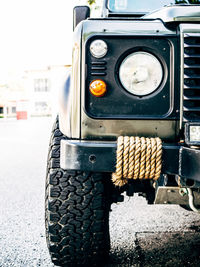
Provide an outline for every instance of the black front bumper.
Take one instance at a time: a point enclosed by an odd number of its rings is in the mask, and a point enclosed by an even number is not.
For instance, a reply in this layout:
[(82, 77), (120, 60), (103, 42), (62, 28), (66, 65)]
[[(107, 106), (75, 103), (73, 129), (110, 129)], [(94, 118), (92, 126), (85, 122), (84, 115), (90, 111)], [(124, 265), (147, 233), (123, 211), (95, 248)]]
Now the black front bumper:
[[(62, 169), (69, 170), (80, 170), (84, 171), (107, 172), (115, 172), (117, 143), (115, 142), (105, 142), (87, 141), (65, 140), (61, 140), (61, 159), (60, 164)], [(178, 175), (184, 178), (189, 179), (200, 182), (200, 150), (192, 148), (182, 146), (175, 144), (163, 144), (162, 167), (162, 174), (169, 174)]]

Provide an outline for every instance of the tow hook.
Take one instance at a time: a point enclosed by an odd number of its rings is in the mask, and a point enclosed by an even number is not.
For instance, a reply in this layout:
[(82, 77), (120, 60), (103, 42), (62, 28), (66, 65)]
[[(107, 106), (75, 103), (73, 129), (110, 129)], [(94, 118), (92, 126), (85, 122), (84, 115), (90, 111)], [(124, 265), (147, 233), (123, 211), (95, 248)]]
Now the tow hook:
[(196, 206), (195, 208), (194, 199), (193, 193), (191, 188), (180, 188), (179, 190), (179, 194), (183, 197), (186, 195), (188, 195), (189, 202), (189, 206), (191, 210), (197, 213), (200, 213), (200, 208), (199, 210)]

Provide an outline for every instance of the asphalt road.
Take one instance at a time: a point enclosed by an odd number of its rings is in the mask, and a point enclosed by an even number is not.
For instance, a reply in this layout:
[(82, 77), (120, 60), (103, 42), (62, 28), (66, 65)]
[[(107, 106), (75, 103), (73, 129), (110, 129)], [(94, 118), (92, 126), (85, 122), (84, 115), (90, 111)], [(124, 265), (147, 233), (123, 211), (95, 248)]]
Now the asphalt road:
[[(49, 267), (53, 266), (50, 259), (46, 246), (44, 228), (44, 182), (48, 144), (52, 122), (51, 118), (37, 118), (25, 121), (7, 120), (0, 120), (0, 267), (15, 266), (38, 266)], [(148, 206), (145, 199), (136, 196), (132, 198), (125, 197), (125, 202), (118, 204), (113, 204), (110, 219), (111, 245), (110, 260), (105, 267), (115, 266), (159, 267), (168, 266), (190, 266), (195, 267), (200, 266), (200, 215), (186, 211), (177, 206)]]

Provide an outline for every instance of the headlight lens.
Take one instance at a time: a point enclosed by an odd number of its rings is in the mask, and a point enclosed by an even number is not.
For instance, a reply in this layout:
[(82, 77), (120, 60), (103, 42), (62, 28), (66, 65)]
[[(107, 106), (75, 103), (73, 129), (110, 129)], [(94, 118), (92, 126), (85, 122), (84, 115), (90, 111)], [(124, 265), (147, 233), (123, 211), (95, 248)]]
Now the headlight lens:
[(101, 58), (107, 54), (108, 48), (106, 43), (102, 40), (96, 40), (92, 42), (90, 46), (90, 51), (92, 55), (96, 58)]
[(159, 60), (153, 55), (149, 53), (145, 52), (134, 52), (125, 58), (121, 64), (119, 71), (119, 77), (122, 84), (125, 89), (129, 92), (135, 95), (144, 96), (149, 94), (155, 91), (159, 86), (163, 78), (163, 71), (162, 66)]

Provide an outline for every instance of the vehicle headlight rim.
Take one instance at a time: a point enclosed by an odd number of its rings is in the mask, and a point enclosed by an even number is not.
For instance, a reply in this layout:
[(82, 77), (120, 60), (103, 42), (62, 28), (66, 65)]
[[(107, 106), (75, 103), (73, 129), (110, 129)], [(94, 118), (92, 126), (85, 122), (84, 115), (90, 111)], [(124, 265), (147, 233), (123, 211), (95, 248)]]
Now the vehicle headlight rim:
[[(148, 97), (155, 94), (155, 92), (160, 91), (160, 89), (164, 86), (162, 86), (166, 78), (165, 61), (164, 63), (161, 57), (162, 56), (157, 55), (151, 51), (147, 50), (142, 50), (138, 49), (125, 54), (123, 56), (118, 64), (118, 78), (120, 83), (122, 87), (125, 91), (133, 96), (140, 97)], [(133, 92), (128, 88), (127, 87), (122, 80), (121, 75), (121, 68), (124, 62), (130, 57), (137, 54), (142, 54), (150, 56), (156, 60), (156, 61), (159, 65), (161, 73), (161, 77), (156, 87), (148, 92), (139, 94), (140, 93)]]

